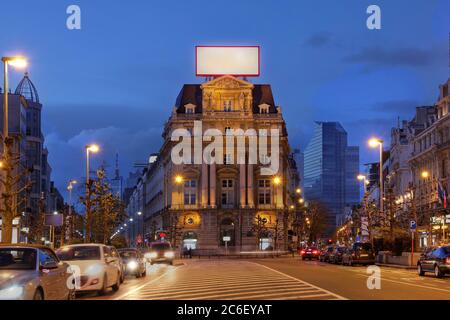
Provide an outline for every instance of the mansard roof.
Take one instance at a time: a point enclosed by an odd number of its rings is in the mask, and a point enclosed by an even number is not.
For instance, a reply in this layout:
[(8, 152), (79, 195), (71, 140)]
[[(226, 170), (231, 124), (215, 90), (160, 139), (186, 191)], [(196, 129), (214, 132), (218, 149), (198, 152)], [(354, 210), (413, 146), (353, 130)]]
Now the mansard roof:
[[(175, 106), (177, 109), (177, 113), (185, 113), (185, 105), (190, 104), (196, 105), (196, 113), (202, 113), (202, 91), (201, 84), (184, 84), (176, 100)], [(252, 91), (253, 99), (253, 109), (252, 107), (254, 113), (259, 113), (259, 105), (264, 104), (270, 105), (269, 113), (277, 113), (276, 107), (272, 92), (271, 85), (267, 84), (255, 84)]]

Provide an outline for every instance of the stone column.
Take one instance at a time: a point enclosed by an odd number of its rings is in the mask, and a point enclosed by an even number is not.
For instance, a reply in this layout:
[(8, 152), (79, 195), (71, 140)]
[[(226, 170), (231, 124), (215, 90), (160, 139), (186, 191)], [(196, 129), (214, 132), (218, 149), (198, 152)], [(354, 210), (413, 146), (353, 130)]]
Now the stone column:
[(247, 174), (247, 185), (248, 191), (247, 189), (248, 202), (248, 206), (251, 208), (255, 207), (254, 206), (254, 188), (253, 184), (254, 184), (253, 174), (254, 174), (253, 170), (253, 166), (254, 165), (250, 164), (246, 166), (248, 171)]
[(206, 207), (208, 203), (208, 168), (207, 164), (203, 161), (201, 167), (201, 207)]
[(214, 163), (210, 165), (210, 206), (214, 208), (216, 207), (216, 164)]
[(243, 208), (246, 206), (246, 179), (245, 164), (240, 164), (239, 167), (240, 176), (239, 185), (240, 191), (239, 196), (240, 194), (239, 200), (240, 198), (239, 204), (240, 202), (240, 207)]

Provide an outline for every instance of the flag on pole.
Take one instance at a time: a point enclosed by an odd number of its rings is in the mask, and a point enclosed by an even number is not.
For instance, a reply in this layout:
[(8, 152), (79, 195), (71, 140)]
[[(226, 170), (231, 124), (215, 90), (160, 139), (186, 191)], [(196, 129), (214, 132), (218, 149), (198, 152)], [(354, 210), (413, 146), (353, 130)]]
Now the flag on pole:
[(438, 182), (438, 193), (439, 203), (442, 205), (445, 210), (447, 206), (447, 196), (446, 192), (441, 183), (442, 182)]

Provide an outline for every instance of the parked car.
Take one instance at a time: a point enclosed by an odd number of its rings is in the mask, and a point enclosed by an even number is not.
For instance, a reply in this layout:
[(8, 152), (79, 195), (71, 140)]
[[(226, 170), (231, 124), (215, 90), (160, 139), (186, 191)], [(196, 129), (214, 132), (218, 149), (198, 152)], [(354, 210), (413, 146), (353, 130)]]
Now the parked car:
[(357, 264), (369, 265), (375, 263), (375, 258), (374, 251), (370, 243), (354, 243), (353, 246), (346, 249), (342, 256), (342, 264), (351, 266)]
[(300, 252), (301, 259), (304, 260), (308, 259), (310, 260), (315, 259), (319, 259), (319, 250), (315, 247), (309, 247), (305, 249), (302, 249)]
[(45, 246), (17, 244), (0, 245), (0, 300), (61, 300), (72, 299), (74, 295), (73, 277), (69, 265), (60, 261), (53, 250)]
[(122, 259), (123, 263), (125, 267), (124, 275), (134, 275), (138, 278), (143, 277), (141, 276), (146, 276), (146, 260), (141, 252), (137, 249), (131, 248), (126, 249), (119, 249), (118, 251)]
[(332, 251), (329, 255), (329, 263), (340, 264), (342, 263), (342, 257), (345, 251), (346, 251), (346, 247), (340, 246), (336, 247), (334, 247)]
[(424, 276), (426, 272), (433, 272), (436, 278), (441, 278), (446, 274), (450, 274), (450, 246), (443, 246), (430, 250), (426, 251), (420, 258), (417, 265), (417, 269), (419, 276)]
[(78, 244), (76, 245), (70, 245), (60, 248), (57, 252), (58, 257), (63, 261), (66, 262), (75, 268), (79, 267), (79, 275), (76, 280), (76, 291), (96, 291), (101, 295), (105, 294), (106, 290), (111, 287), (113, 291), (119, 290), (123, 273), (123, 268), (121, 259), (116, 249), (112, 247), (101, 244)]
[(162, 262), (169, 263), (171, 266), (175, 257), (175, 253), (172, 248), (170, 243), (168, 242), (154, 242), (150, 244), (150, 248), (149, 250), (145, 255), (145, 257), (150, 264), (152, 265), (156, 262)]
[(321, 252), (319, 256), (319, 261), (325, 262), (329, 262), (329, 257), (332, 252), (333, 252), (334, 248), (334, 246), (327, 246), (329, 247), (325, 247)]

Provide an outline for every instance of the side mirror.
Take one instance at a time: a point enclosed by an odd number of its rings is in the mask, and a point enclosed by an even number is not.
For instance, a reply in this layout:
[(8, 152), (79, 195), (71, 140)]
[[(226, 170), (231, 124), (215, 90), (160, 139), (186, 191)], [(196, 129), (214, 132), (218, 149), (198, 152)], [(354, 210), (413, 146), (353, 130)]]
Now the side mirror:
[(53, 261), (47, 261), (49, 262), (45, 262), (42, 266), (42, 263), (40, 266), (40, 270), (50, 269), (54, 269), (58, 268), (58, 263)]
[(114, 258), (110, 257), (106, 257), (105, 259), (105, 263), (109, 264), (113, 262), (114, 260)]

